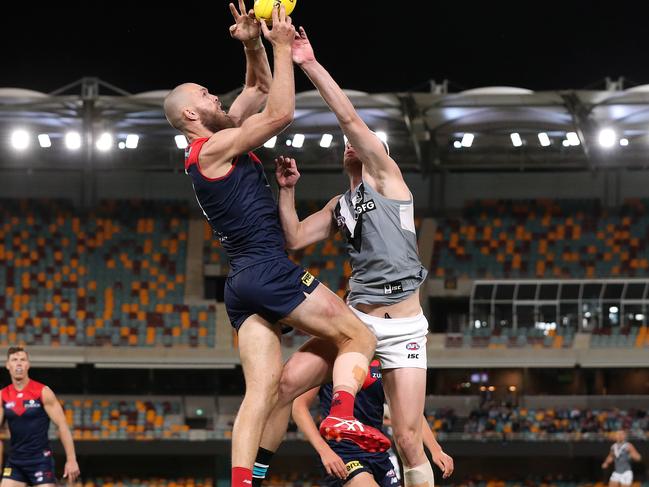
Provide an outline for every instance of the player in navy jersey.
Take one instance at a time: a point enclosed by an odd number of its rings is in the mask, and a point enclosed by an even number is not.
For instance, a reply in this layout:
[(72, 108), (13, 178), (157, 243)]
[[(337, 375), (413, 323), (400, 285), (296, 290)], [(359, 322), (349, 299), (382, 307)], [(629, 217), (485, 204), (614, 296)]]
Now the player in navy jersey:
[[(182, 132), (190, 142), (186, 155), (185, 170), (191, 178), (197, 199), (216, 236), (221, 242), (230, 259), (230, 269), (225, 288), (225, 304), (231, 323), (238, 333), (240, 356), (246, 384), (246, 393), (233, 428), (232, 453), (232, 486), (239, 487), (250, 485), (253, 465), (262, 432), (267, 422), (271, 424), (278, 447), (288, 424), (291, 401), (300, 394), (323, 382), (333, 364), (334, 402), (331, 413), (350, 422), (342, 431), (335, 419), (325, 420), (327, 434), (343, 435), (368, 450), (388, 449), (389, 441), (380, 431), (360, 425), (353, 417), (354, 396), (363, 383), (376, 340), (362, 322), (351, 313), (342, 300), (320, 283), (310, 274), (289, 260), (275, 202), (259, 160), (251, 151), (282, 131), (292, 122), (295, 105), (295, 94), (291, 49), (296, 37), (295, 30), (282, 5), (273, 11), (272, 30), (264, 22), (258, 23), (240, 0), (238, 10), (230, 5), (236, 23), (230, 28), (231, 35), (245, 43), (247, 62), (246, 85), (227, 113), (222, 109), (219, 99), (197, 84), (186, 83), (175, 88), (165, 99), (164, 109), (170, 124)], [(298, 328), (328, 343), (322, 367), (301, 368), (290, 362), (284, 367), (285, 374), (294, 377), (299, 384), (290, 395), (283, 394), (279, 387), (282, 364), (280, 329), (282, 324)], [(274, 73), (272, 77), (259, 31), (273, 45)]]
[[(324, 483), (330, 487), (368, 487), (372, 486), (389, 487), (401, 487), (401, 481), (388, 452), (369, 453), (362, 450), (355, 444), (346, 440), (338, 441), (333, 440), (325, 441), (319, 436), (317, 428), (309, 409), (315, 398), (319, 396), (321, 417), (326, 417), (329, 413), (329, 406), (332, 390), (330, 383), (319, 388), (315, 388), (305, 393), (293, 402), (293, 419), (320, 456), (322, 463), (327, 475)], [(358, 394), (355, 406), (355, 416), (364, 423), (377, 428), (383, 428), (385, 395), (383, 389), (382, 373), (379, 361), (375, 359), (371, 364), (366, 378), (361, 390)], [(442, 470), (444, 479), (451, 475), (454, 468), (453, 459), (444, 452), (434, 436), (425, 419), (422, 415), (424, 445), (429, 449), (434, 461)]]
[(55, 474), (54, 462), (48, 436), (50, 421), (54, 422), (59, 431), (61, 441), (65, 450), (66, 458), (63, 477), (71, 483), (75, 481), (80, 473), (76, 458), (73, 439), (62, 408), (55, 395), (50, 388), (29, 378), (28, 374), (30, 363), (28, 353), (21, 347), (12, 347), (8, 350), (6, 367), (13, 383), (1, 390), (2, 408), (0, 412), (0, 424), (7, 420), (10, 436), (10, 454), (4, 463), (1, 487), (21, 487), (28, 485), (55, 486), (57, 482)]

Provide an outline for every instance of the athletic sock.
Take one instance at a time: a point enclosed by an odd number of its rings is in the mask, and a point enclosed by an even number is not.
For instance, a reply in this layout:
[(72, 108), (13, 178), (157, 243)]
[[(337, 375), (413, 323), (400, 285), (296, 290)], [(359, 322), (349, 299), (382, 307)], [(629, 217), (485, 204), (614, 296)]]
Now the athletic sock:
[(337, 391), (333, 393), (332, 401), (330, 411), (330, 415), (332, 416), (344, 418), (345, 417), (352, 417), (353, 413), (355, 397), (351, 394), (345, 391)]
[(252, 487), (261, 487), (263, 481), (266, 477), (269, 467), (272, 458), (275, 453), (271, 451), (260, 447), (257, 454), (253, 468), (252, 475)]
[(231, 478), (232, 482), (231, 483), (232, 487), (251, 487), (252, 483), (252, 470), (242, 467), (233, 467), (232, 469)]

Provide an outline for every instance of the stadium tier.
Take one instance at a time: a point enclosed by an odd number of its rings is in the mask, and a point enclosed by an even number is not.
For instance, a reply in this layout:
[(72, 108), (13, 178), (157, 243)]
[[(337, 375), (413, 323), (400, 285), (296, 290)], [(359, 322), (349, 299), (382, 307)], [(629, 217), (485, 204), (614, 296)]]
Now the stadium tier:
[(649, 199), (627, 200), (619, 209), (605, 210), (597, 200), (485, 200), (469, 203), (458, 218), (440, 218), (435, 236), (432, 270), (433, 276), (443, 278), (454, 277), (487, 278), (579, 278), (628, 277), (645, 275), (649, 267)]
[(527, 346), (559, 349), (572, 347), (574, 342), (574, 330), (562, 327), (555, 330), (544, 330), (537, 328), (500, 329), (492, 330), (486, 327), (482, 328), (467, 327), (463, 334), (450, 333), (446, 335), (445, 345), (449, 348), (472, 347), (493, 349), (526, 347)]
[(181, 203), (116, 201), (104, 203), (90, 211), (79, 210), (64, 201), (25, 201), (5, 200), (0, 205), (0, 286), (5, 291), (0, 297), (0, 343), (54, 346), (80, 345), (87, 346), (180, 346), (196, 347), (215, 346), (215, 307), (184, 305), (185, 266), (188, 229), (188, 207)]

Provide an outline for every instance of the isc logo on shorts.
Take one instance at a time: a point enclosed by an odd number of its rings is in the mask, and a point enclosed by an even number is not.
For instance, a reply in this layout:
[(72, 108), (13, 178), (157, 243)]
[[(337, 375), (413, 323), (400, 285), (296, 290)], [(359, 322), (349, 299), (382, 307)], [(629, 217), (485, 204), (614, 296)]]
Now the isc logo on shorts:
[(307, 271), (301, 276), (301, 281), (305, 286), (309, 286), (314, 282), (315, 278), (312, 274)]
[(351, 461), (346, 464), (346, 469), (348, 473), (354, 472), (354, 471), (364, 467), (363, 466), (359, 461)]

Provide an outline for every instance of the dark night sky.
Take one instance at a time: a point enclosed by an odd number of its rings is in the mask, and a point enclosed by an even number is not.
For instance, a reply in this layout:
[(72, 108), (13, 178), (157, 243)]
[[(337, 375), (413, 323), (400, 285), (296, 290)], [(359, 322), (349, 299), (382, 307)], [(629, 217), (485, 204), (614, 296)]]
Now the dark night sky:
[[(476, 2), (339, 0), (298, 0), (294, 22), (307, 28), (318, 57), (343, 87), (371, 92), (424, 90), (428, 79), (450, 80), (452, 91), (482, 86), (501, 85), (519, 86), (537, 90), (601, 87), (604, 76), (624, 76), (633, 84), (649, 83), (649, 28), (638, 1), (599, 2), (587, 1), (540, 2), (533, 0)], [(196, 81), (209, 87), (215, 93), (224, 93), (240, 85), (243, 79), (243, 54), (237, 42), (229, 38), (227, 29), (232, 20), (225, 1), (156, 3), (148, 2), (59, 2), (41, 6), (30, 2), (10, 0), (14, 7), (3, 6), (3, 25), (0, 31), (0, 87), (24, 87), (48, 92), (84, 76), (96, 76), (131, 92), (170, 88), (183, 81)], [(296, 76), (298, 91), (310, 88), (303, 75)]]

